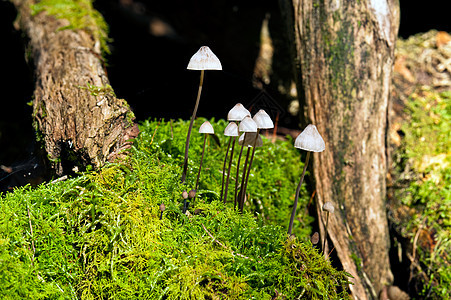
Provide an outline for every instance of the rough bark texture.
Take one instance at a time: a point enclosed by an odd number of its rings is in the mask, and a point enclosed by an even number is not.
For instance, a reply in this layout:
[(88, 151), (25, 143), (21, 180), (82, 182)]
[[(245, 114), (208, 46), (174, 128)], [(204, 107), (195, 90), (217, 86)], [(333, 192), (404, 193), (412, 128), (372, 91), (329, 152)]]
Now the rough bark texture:
[(335, 205), (336, 210), (329, 220), (328, 233), (344, 269), (355, 277), (351, 290), (355, 299), (375, 299), (385, 284), (390, 284), (393, 280), (388, 257), (389, 239), (385, 206), (386, 186), (386, 142), (387, 110), (396, 36), (399, 24), (399, 3), (395, 0), (342, 1), (280, 0), (281, 6), (288, 21), (294, 45), (295, 62), (299, 63), (310, 122), (317, 126), (326, 143), (326, 150), (314, 156), (314, 174), (316, 183), (317, 211), (321, 218), (320, 226), (324, 232), (325, 215), (320, 209), (327, 200)]
[(43, 144), (52, 167), (58, 175), (69, 172), (75, 166), (85, 166), (89, 164), (99, 168), (105, 161), (115, 158), (119, 151), (128, 145), (127, 141), (138, 134), (137, 126), (133, 123), (134, 117), (128, 105), (124, 100), (116, 98), (109, 84), (101, 59), (100, 41), (85, 29), (71, 30), (62, 28), (69, 25), (67, 20), (56, 18), (44, 12), (32, 16), (30, 6), (35, 3), (30, 0), (13, 0), (19, 14), (18, 25), (27, 37), (30, 57), (34, 63), (36, 84), (33, 102), (33, 112), (38, 138)]

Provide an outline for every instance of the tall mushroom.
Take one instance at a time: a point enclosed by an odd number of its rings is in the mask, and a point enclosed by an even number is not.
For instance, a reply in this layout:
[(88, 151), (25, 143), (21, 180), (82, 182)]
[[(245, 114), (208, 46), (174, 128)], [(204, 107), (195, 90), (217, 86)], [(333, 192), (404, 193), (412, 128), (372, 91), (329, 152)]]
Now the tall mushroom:
[[(237, 103), (229, 112), (227, 116), (228, 121), (234, 121), (240, 123), (246, 116), (250, 116), (250, 112), (240, 103)], [(239, 169), (239, 165), (242, 153), (243, 148), (241, 148), (241, 151), (239, 156), (237, 165), (237, 169)], [(223, 181), (221, 191), (221, 200), (222, 198), (222, 193), (224, 185), (224, 175), (223, 177)], [(229, 167), (229, 171), (230, 173), (230, 169), (232, 161), (232, 160), (230, 160)], [(227, 155), (227, 153), (225, 159), (224, 165), (226, 163)], [(230, 145), (229, 144), (227, 149), (229, 149)], [(227, 179), (228, 181), (229, 179), (229, 175)], [(232, 151), (232, 156), (233, 154), (233, 149)], [(226, 200), (224, 200), (225, 204)], [(230, 144), (230, 139), (229, 142)], [(237, 186), (237, 181), (236, 184)]]
[(261, 137), (259, 135), (260, 130), (263, 129), (269, 129), (274, 128), (274, 125), (270, 117), (265, 111), (261, 109), (254, 115), (253, 119), (257, 125), (257, 138), (254, 140), (252, 153), (247, 172), (246, 178), (244, 184), (243, 191), (241, 195), (241, 202), (245, 203), (244, 202), (244, 196), (246, 192), (251, 168), (256, 148), (256, 144), (259, 137), (261, 141)]
[[(224, 131), (224, 135), (230, 137), (229, 140), (224, 161), (222, 182), (221, 195), (220, 199), (223, 200), (224, 204), (226, 203), (227, 197), (228, 185), (230, 176), (230, 172), (233, 159), (235, 140), (235, 138), (240, 135), (239, 134), (238, 127), (235, 122), (230, 122)], [(225, 171), (230, 144), (232, 143), (231, 155), (227, 172), (227, 178), (225, 184), (225, 193), (224, 191)], [(223, 197), (224, 194), (224, 199)]]
[[(239, 131), (244, 133), (243, 139), (246, 139), (246, 135), (249, 133), (256, 133), (257, 131), (257, 125), (253, 119), (249, 116), (246, 116), (240, 123), (239, 127)], [(249, 151), (249, 147), (248, 147), (241, 182), (240, 196), (241, 196), (243, 189), (247, 166), (248, 161), (250, 152)], [(236, 183), (235, 190), (235, 201), (234, 206), (236, 209), (236, 202), (241, 203), (241, 197), (238, 198), (237, 192), (238, 186), (237, 188), (239, 177), (239, 159), (237, 167)], [(245, 143), (244, 142), (241, 146), (240, 157), (244, 147)]]
[(303, 130), (295, 140), (294, 147), (308, 151), (306, 159), (300, 180), (296, 190), (295, 199), (292, 211), (289, 225), (288, 230), (288, 235), (291, 235), (298, 202), (299, 194), (303, 181), (309, 160), (310, 152), (321, 152), (325, 150), (325, 144), (315, 125), (310, 124)]
[(325, 253), (325, 249), (327, 237), (327, 231), (329, 216), (330, 213), (334, 213), (334, 205), (329, 201), (327, 201), (322, 207), (322, 209), (324, 212), (325, 210), (327, 215), (326, 220), (325, 230), (324, 243), (322, 249), (323, 253)]
[[(241, 135), (239, 139), (239, 145), (248, 147), (246, 158), (246, 162), (249, 156), (251, 146), (254, 154), (254, 148), (263, 146), (263, 142), (261, 136), (255, 132), (249, 132)], [(241, 212), (243, 212), (245, 199), (245, 193), (247, 182), (249, 175), (250, 168), (246, 168), (246, 164), (245, 162), (245, 167), (243, 171), (241, 188), (240, 192), (239, 203), (239, 208)]]
[(181, 182), (183, 183), (185, 182), (188, 164), (188, 157), (190, 138), (194, 120), (196, 116), (203, 84), (205, 70), (222, 70), (222, 66), (219, 60), (215, 54), (206, 46), (202, 46), (191, 58), (187, 67), (187, 69), (194, 70), (201, 70), (200, 80), (196, 102), (194, 109), (193, 114), (191, 118), (186, 140), (185, 149), (184, 164), (182, 173)]
[[(196, 181), (195, 190), (197, 192), (199, 180), (201, 172), (202, 164), (205, 150), (207, 135), (210, 134), (214, 134), (214, 130), (210, 122), (209, 121), (205, 121), (200, 127), (199, 129), (199, 133), (204, 134), (204, 138), (203, 147), (199, 169)], [(193, 201), (194, 203), (194, 198)]]

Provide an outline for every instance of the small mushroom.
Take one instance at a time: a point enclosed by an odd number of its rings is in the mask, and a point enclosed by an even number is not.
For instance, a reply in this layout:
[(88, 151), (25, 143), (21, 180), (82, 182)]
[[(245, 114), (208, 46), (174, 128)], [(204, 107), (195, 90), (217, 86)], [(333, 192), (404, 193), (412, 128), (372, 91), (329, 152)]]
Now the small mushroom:
[(326, 216), (325, 234), (323, 245), (323, 249), (322, 247), (323, 252), (325, 251), (325, 247), (327, 238), (327, 231), (329, 216), (330, 213), (334, 213), (334, 205), (329, 201), (328, 201), (323, 204), (322, 209), (324, 211), (326, 211), (327, 217)]
[(320, 233), (316, 232), (312, 235), (311, 240), (312, 244), (314, 245), (318, 244), (319, 240), (319, 234)]
[(249, 147), (254, 147), (254, 143), (256, 147), (262, 147), (263, 145), (263, 141), (260, 134), (257, 137), (257, 133), (251, 132), (249, 133), (243, 133), (239, 138), (239, 142), (240, 147), (241, 145)]
[(184, 214), (187, 208), (187, 203), (188, 193), (185, 189), (182, 193), (182, 198), (184, 199), (183, 204), (183, 208), (182, 210)]
[(193, 189), (189, 191), (188, 196), (191, 200), (192, 199), (195, 198), (196, 194), (196, 190), (194, 189)]
[(309, 124), (304, 130), (301, 134), (299, 134), (295, 141), (294, 146), (297, 148), (313, 152), (321, 152), (325, 150), (325, 143), (318, 131), (315, 125)]
[(271, 118), (270, 117), (265, 111), (261, 109), (254, 115), (253, 120), (256, 122), (258, 130), (259, 129), (270, 129), (274, 128), (274, 125)]
[(250, 116), (246, 116), (240, 123), (239, 127), (239, 131), (242, 132), (257, 132), (257, 124)]
[[(187, 198), (192, 199), (194, 199), (196, 195), (196, 190), (193, 189), (191, 190), (187, 193)], [(185, 199), (183, 209), (183, 210), (184, 215), (187, 211), (189, 206), (189, 202)]]
[(249, 111), (240, 103), (237, 103), (229, 112), (227, 116), (227, 120), (230, 121), (237, 121), (239, 122), (243, 120), (246, 116), (250, 116), (251, 115)]
[(329, 201), (328, 201), (322, 206), (322, 210), (327, 212), (328, 213), (334, 213), (334, 205)]
[(289, 225), (288, 230), (288, 235), (291, 235), (298, 202), (299, 194), (303, 181), (309, 160), (310, 152), (321, 152), (325, 150), (325, 144), (315, 125), (310, 124), (303, 130), (295, 140), (294, 147), (307, 151), (306, 159), (300, 180), (296, 190), (295, 199), (292, 211)]
[(222, 70), (222, 66), (220, 61), (216, 55), (212, 52), (208, 46), (202, 46), (191, 58), (188, 64), (187, 69), (192, 70), (202, 70), (200, 71), (209, 70)]
[(200, 127), (199, 129), (199, 133), (204, 134), (204, 138), (203, 147), (199, 169), (196, 181), (195, 189), (197, 192), (199, 180), (201, 172), (204, 154), (205, 150), (207, 135), (210, 134), (214, 134), (214, 130), (210, 122), (209, 121), (205, 121)]
[[(232, 163), (234, 151), (235, 140), (238, 135), (239, 135), (238, 126), (235, 122), (230, 122), (224, 131), (224, 135), (230, 137), (229, 140), (224, 161), (222, 182), (221, 193), (220, 199), (222, 200), (222, 198), (225, 205), (227, 197), (228, 186), (230, 175), (230, 171)], [(227, 162), (228, 155), (231, 142), (232, 144), (231, 154), (230, 158), (229, 165), (227, 173), (227, 177), (225, 185), (225, 194), (224, 192), (225, 170)], [(223, 197), (224, 194), (224, 199)]]
[(162, 220), (163, 215), (163, 211), (164, 212), (166, 208), (164, 204), (162, 202), (159, 207), (159, 208), (161, 212), (160, 216), (160, 220)]
[(202, 46), (192, 57), (189, 62), (187, 69), (194, 70), (201, 70), (200, 80), (196, 102), (190, 122), (186, 140), (185, 149), (184, 164), (182, 173), (181, 182), (183, 183), (185, 182), (188, 164), (188, 157), (190, 138), (194, 120), (196, 116), (200, 100), (204, 77), (204, 70), (222, 70), (222, 66), (219, 60), (215, 54), (206, 46)]

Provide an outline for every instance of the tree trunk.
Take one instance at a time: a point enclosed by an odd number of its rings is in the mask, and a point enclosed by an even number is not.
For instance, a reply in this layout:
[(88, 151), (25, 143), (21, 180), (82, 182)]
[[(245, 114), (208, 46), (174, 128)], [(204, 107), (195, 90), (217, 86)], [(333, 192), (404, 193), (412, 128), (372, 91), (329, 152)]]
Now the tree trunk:
[(116, 157), (120, 150), (129, 146), (128, 140), (136, 136), (139, 131), (134, 121), (134, 116), (125, 100), (116, 98), (107, 78), (101, 59), (101, 42), (94, 26), (93, 15), (83, 16), (84, 20), (90, 27), (75, 29), (63, 29), (72, 25), (65, 19), (58, 19), (44, 11), (33, 15), (31, 7), (35, 2), (31, 0), (12, 0), (19, 14), (19, 19), (17, 24), (27, 37), (30, 56), (34, 63), (36, 84), (33, 101), (33, 115), (38, 138), (44, 147), (52, 167), (58, 176), (69, 172), (75, 167), (84, 167), (89, 164), (97, 167)]
[(286, 17), (293, 44), (294, 61), (299, 64), (303, 88), (307, 105), (308, 117), (318, 128), (326, 143), (326, 150), (314, 156), (314, 175), (316, 183), (317, 207), (321, 228), (324, 233), (325, 215), (320, 207), (328, 200), (334, 204), (336, 212), (330, 216), (328, 233), (344, 269), (353, 275), (355, 284), (350, 287), (355, 299), (376, 299), (383, 286), (393, 282), (389, 261), (389, 239), (385, 205), (387, 107), (388, 103), (395, 44), (399, 22), (399, 3), (395, 0), (342, 1), (280, 0), (281, 8)]

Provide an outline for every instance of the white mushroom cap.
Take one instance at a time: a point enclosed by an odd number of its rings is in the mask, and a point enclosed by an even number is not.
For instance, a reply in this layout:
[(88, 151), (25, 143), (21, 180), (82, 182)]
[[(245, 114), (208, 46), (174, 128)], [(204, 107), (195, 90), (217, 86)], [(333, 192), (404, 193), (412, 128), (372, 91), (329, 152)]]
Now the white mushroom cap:
[(259, 134), (258, 137), (256, 132), (249, 132), (247, 133), (243, 133), (240, 137), (238, 142), (240, 146), (244, 144), (245, 146), (249, 147), (253, 147), (254, 145), (255, 139), (257, 138), (257, 139), (255, 147), (261, 147), (263, 146), (263, 142), (261, 137)]
[(242, 132), (257, 132), (257, 125), (255, 121), (249, 116), (246, 116), (240, 123), (239, 127), (239, 131)]
[(214, 134), (214, 130), (213, 127), (209, 121), (205, 121), (200, 127), (199, 129), (199, 133), (208, 134)]
[(310, 124), (302, 131), (296, 139), (294, 145), (297, 148), (302, 149), (308, 151), (317, 152), (321, 152), (325, 150), (325, 143), (318, 131), (315, 125)]
[(227, 120), (232, 121), (242, 121), (246, 116), (250, 116), (251, 114), (241, 103), (237, 103), (229, 112), (227, 118)]
[(257, 127), (260, 129), (269, 129), (274, 128), (274, 125), (270, 117), (265, 111), (261, 109), (254, 115), (253, 120), (257, 123)]
[(224, 131), (224, 135), (227, 136), (239, 136), (239, 133), (237, 124), (234, 122), (230, 122), (227, 126)]
[(194, 70), (222, 70), (222, 66), (219, 60), (215, 54), (211, 51), (209, 47), (205, 46), (202, 46), (191, 58), (187, 67), (187, 69)]
[(322, 207), (323, 212), (324, 211), (328, 211), (330, 213), (334, 213), (334, 205), (329, 201), (327, 201), (327, 203), (326, 201)]

